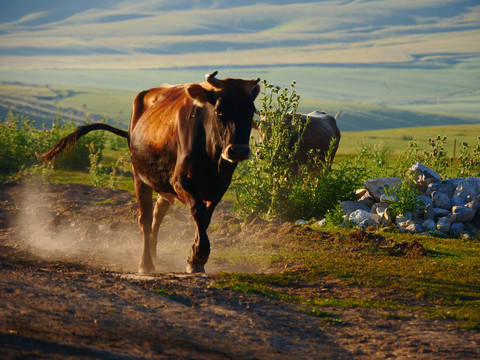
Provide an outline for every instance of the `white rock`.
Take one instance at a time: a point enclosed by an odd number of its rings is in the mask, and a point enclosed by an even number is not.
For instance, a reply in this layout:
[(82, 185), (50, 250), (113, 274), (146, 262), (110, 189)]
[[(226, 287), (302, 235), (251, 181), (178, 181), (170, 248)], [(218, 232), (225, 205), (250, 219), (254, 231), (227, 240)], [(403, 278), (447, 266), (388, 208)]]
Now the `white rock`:
[(365, 188), (367, 189), (370, 194), (374, 197), (376, 201), (380, 201), (381, 194), (384, 194), (384, 188), (392, 188), (398, 186), (401, 182), (401, 178), (395, 177), (391, 177), (389, 178), (379, 178), (368, 180), (364, 183)]
[(432, 183), (441, 181), (440, 175), (433, 170), (422, 164), (418, 162), (410, 166), (409, 171), (415, 175), (414, 181), (421, 189), (426, 190), (428, 185)]
[[(425, 220), (432, 220), (432, 222), (435, 218), (435, 214), (434, 211), (433, 202), (432, 205), (427, 205), (424, 211), (424, 216), (423, 216)], [(446, 215), (442, 215), (444, 216), (448, 215), (447, 213)]]
[(462, 181), (464, 179), (462, 178), (458, 178), (454, 179), (449, 179), (442, 181), (429, 184), (425, 193), (426, 196), (431, 196), (431, 194), (435, 191), (437, 191), (445, 194), (450, 198), (452, 197), (457, 186), (458, 182)]
[(422, 225), (423, 229), (427, 231), (431, 231), (436, 229), (437, 227), (436, 223), (432, 220), (425, 220), (423, 224)]
[(415, 196), (415, 200), (418, 200), (420, 204), (420, 209), (424, 209), (429, 205), (433, 204), (433, 200), (429, 197), (424, 195), (420, 195), (416, 197)]
[(369, 211), (371, 209), (363, 203), (362, 202), (354, 201), (341, 201), (340, 205), (345, 215), (350, 216), (350, 214), (360, 209), (361, 210)]
[(396, 224), (398, 227), (401, 227), (405, 229), (414, 224), (416, 223), (412, 220), (405, 220), (407, 221), (399, 222)]
[(473, 220), (474, 216), (475, 216), (475, 212), (471, 207), (465, 206), (454, 206), (452, 209), (452, 213), (450, 216), (450, 221), (453, 223), (467, 223)]
[(368, 193), (367, 189), (362, 188), (364, 189), (359, 189), (355, 191), (356, 195), (356, 198), (359, 199), (364, 196), (364, 195)]
[(453, 196), (451, 199), (451, 206), (463, 206), (467, 204), (467, 201), (463, 198), (459, 196)]
[(413, 233), (418, 233), (423, 231), (423, 230), (422, 226), (416, 223), (413, 223), (408, 226), (407, 226), (406, 230)]
[(450, 212), (450, 209), (435, 208), (434, 207), (433, 212), (436, 218), (437, 216), (438, 218), (447, 216)]
[(473, 177), (469, 177), (464, 180), (458, 183), (457, 187), (454, 193), (454, 196), (456, 196), (460, 197), (466, 201), (467, 202), (471, 201), (479, 192), (479, 185), (480, 179), (478, 178)]
[(432, 199), (435, 207), (438, 208), (446, 209), (450, 209), (452, 205), (451, 202), (450, 198), (445, 194), (440, 192), (433, 192), (432, 195)]
[(480, 206), (480, 195), (477, 195), (473, 200), (466, 204), (466, 206), (470, 207), (475, 211), (477, 211)]
[(450, 230), (456, 238), (457, 237), (464, 231), (464, 224), (462, 223), (454, 222), (456, 223), (452, 223), (450, 227)]
[(451, 223), (448, 217), (440, 217), (437, 223), (437, 230), (444, 233), (448, 233)]
[(408, 212), (404, 213), (406, 214), (399, 214), (396, 218), (395, 222), (398, 226), (399, 223), (405, 222), (409, 220), (412, 220), (412, 213)]
[(365, 220), (370, 219), (371, 219), (371, 217), (370, 213), (364, 210), (358, 209), (360, 210), (356, 210), (350, 214), (349, 219), (352, 222), (358, 225), (359, 224)]
[(393, 203), (397, 201), (397, 197), (394, 195), (389, 196), (385, 194), (382, 194), (380, 197), (380, 201), (381, 203), (385, 203), (389, 204)]
[(306, 221), (302, 219), (298, 219), (295, 223), (295, 225), (302, 225), (306, 224)]
[(376, 227), (380, 226), (379, 225), (378, 221), (372, 217), (369, 218), (364, 220), (359, 223), (358, 226), (361, 227), (366, 228), (371, 226)]

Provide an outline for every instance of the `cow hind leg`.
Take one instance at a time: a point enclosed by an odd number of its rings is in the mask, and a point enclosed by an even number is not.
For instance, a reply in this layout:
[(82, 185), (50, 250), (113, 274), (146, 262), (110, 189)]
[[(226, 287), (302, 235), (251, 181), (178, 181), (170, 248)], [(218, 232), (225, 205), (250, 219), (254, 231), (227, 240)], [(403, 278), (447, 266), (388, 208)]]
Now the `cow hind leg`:
[(153, 213), (152, 237), (151, 238), (150, 247), (152, 258), (155, 260), (157, 257), (157, 244), (159, 228), (168, 209), (170, 205), (169, 201), (165, 199), (159, 195), (157, 199)]
[(152, 232), (153, 210), (152, 196), (153, 190), (144, 183), (138, 179), (135, 179), (135, 187), (140, 214), (139, 217), (139, 225), (143, 240), (143, 251), (141, 257), (139, 268), (139, 273), (150, 273), (155, 272), (155, 268), (153, 264), (151, 248), (152, 248)]

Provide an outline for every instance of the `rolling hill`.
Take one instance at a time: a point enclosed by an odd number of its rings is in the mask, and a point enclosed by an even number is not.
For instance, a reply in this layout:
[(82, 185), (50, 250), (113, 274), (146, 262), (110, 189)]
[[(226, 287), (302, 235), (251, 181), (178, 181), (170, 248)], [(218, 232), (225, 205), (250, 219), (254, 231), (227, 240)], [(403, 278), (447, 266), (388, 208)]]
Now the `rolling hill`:
[(136, 1), (90, 0), (78, 2), (18, 0), (14, 2), (2, 1), (0, 21), (0, 67), (111, 68), (163, 68), (197, 66), (245, 66), (299, 64), (347, 64), (420, 63), (431, 60), (458, 61), (459, 57), (471, 57), (479, 54), (480, 42), (471, 40), (479, 36), (480, 6), (473, 1), (446, 0), (396, 1), (379, 0), (303, 1), (246, 1), (220, 0), (186, 1), (144, 0)]
[[(167, 82), (171, 83), (201, 81), (204, 73), (216, 70), (228, 77), (259, 77), (279, 86), (287, 86), (295, 79), (302, 98), (302, 111), (328, 107), (327, 111), (334, 112), (341, 108), (345, 115), (344, 130), (356, 130), (480, 122), (480, 4), (472, 0), (347, 0), (329, 1), (249, 0), (240, 2), (231, 0), (179, 0), (174, 2), (165, 0), (86, 0), (82, 1), (46, 0), (42, 1), (24, 0), (10, 1), (0, 0), (0, 81), (45, 86), (58, 91), (72, 90), (61, 96), (53, 94), (51, 99), (28, 98), (28, 93), (2, 91), (0, 105), (5, 112), (11, 109), (46, 118), (59, 107), (70, 116), (80, 119), (88, 114), (99, 117), (106, 115), (114, 122), (125, 124), (131, 101), (130, 94)], [(115, 105), (114, 94), (121, 104)], [(79, 86), (90, 90), (78, 90)]]

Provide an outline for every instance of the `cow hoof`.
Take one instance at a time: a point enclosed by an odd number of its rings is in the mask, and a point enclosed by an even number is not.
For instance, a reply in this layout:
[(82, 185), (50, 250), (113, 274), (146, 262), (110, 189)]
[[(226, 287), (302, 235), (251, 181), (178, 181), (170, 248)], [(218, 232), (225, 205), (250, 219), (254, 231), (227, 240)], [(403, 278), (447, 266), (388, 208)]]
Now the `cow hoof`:
[(186, 272), (190, 274), (197, 273), (205, 273), (204, 265), (196, 265), (188, 261), (187, 260), (186, 271)]
[(138, 271), (140, 274), (144, 274), (153, 273), (155, 272), (155, 268), (153, 264), (148, 265), (142, 264), (140, 264)]

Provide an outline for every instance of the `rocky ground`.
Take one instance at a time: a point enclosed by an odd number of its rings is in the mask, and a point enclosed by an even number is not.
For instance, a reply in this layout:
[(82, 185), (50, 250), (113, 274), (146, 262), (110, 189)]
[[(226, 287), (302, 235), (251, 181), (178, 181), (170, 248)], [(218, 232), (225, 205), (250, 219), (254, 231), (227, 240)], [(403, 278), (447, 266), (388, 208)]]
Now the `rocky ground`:
[[(242, 271), (271, 272), (280, 270), (268, 268), (268, 264), (252, 264), (242, 260), (242, 253), (262, 247), (261, 237), (268, 227), (261, 225), (249, 229), (250, 237), (241, 239), (217, 228), (212, 236), (212, 255), (205, 275), (187, 275), (183, 273), (186, 259), (193, 235), (193, 224), (186, 209), (176, 206), (165, 219), (159, 246), (160, 257), (157, 274), (141, 276), (135, 273), (141, 250), (141, 241), (136, 223), (137, 207), (130, 194), (122, 191), (69, 184), (31, 184), (27, 186), (0, 184), (0, 359), (40, 358), (57, 359), (189, 359), (288, 359), (382, 359), (386, 358), (441, 359), (477, 359), (480, 355), (480, 333), (459, 329), (449, 320), (430, 320), (414, 313), (400, 313), (395, 316), (382, 316), (385, 310), (360, 308), (343, 310), (324, 308), (334, 313), (341, 311), (342, 323), (326, 323), (299, 310), (296, 304), (217, 288), (221, 277), (218, 271)], [(320, 279), (310, 283), (299, 282), (284, 290), (293, 295), (347, 297), (354, 295), (366, 298), (388, 298), (396, 295), (378, 289), (348, 288), (335, 279)], [(222, 221), (235, 221), (228, 203), (222, 203), (214, 216), (212, 227)], [(215, 255), (215, 249), (231, 248), (238, 261)]]

